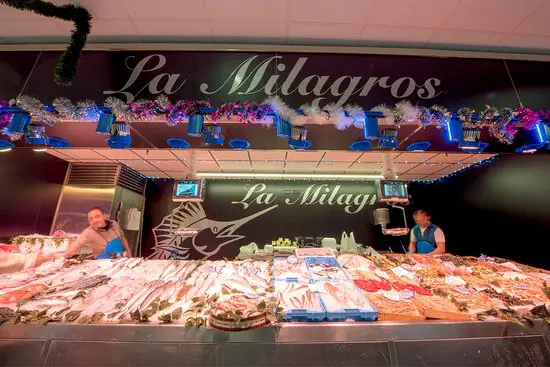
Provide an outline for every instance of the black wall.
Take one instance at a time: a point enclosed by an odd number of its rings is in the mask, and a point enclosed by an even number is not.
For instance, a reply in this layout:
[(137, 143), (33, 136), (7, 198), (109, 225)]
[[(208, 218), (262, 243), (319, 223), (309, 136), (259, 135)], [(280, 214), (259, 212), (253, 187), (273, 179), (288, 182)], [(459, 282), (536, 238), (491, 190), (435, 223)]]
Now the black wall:
[[(339, 243), (342, 231), (353, 231), (357, 242), (372, 245), (375, 241), (375, 230), (372, 224), (372, 211), (376, 192), (374, 182), (349, 182), (339, 183), (332, 181), (285, 181), (267, 180), (263, 181), (237, 180), (208, 180), (206, 184), (205, 201), (200, 204), (188, 204), (188, 210), (177, 210), (172, 221), (166, 217), (180, 204), (172, 202), (172, 181), (149, 181), (147, 187), (147, 195), (144, 222), (143, 255), (166, 256), (168, 251), (176, 250), (180, 258), (199, 258), (208, 257), (212, 259), (231, 258), (237, 255), (241, 246), (256, 242), (261, 249), (266, 244), (281, 237), (293, 239), (298, 236), (313, 237), (335, 237)], [(201, 229), (195, 239), (170, 236), (170, 232), (180, 227), (189, 227)]]
[(29, 149), (16, 149), (9, 152), (0, 153), (0, 241), (7, 242), (10, 238), (18, 235), (35, 233), (44, 234), (49, 234), (58, 200), (67, 169), (68, 163), (47, 154), (35, 152)]
[(413, 199), (410, 209), (409, 218), (412, 224), (412, 209), (426, 208), (432, 212), (432, 221), (445, 231), (448, 252), (463, 255), (478, 255), (482, 254), (498, 256), (550, 269), (550, 156), (502, 155), (493, 163), (468, 170), (443, 182), (428, 185), (416, 184), (410, 185), (409, 191)]

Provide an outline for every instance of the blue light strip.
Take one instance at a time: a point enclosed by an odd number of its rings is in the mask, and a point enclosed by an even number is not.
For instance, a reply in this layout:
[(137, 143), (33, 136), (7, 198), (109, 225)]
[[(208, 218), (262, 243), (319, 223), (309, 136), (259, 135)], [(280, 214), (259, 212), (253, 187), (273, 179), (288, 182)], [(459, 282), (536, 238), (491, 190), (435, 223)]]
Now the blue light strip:
[(453, 140), (452, 133), (450, 124), (450, 120), (447, 120), (446, 123), (446, 124), (449, 140), (451, 143)]
[(546, 142), (543, 136), (542, 128), (541, 123), (537, 123), (536, 125), (536, 129), (539, 141), (539, 143), (544, 143)]

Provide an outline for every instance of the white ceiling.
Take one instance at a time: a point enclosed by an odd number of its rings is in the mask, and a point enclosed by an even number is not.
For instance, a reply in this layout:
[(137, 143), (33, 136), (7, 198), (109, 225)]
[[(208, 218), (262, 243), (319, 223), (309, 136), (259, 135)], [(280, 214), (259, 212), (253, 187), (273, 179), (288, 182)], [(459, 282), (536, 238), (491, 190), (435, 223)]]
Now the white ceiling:
[[(401, 47), (487, 51), (534, 52), (550, 53), (550, 0), (154, 0), (79, 0), (75, 1), (53, 1), (57, 3), (79, 3), (87, 8), (94, 17), (90, 42), (106, 43), (119, 42), (176, 42), (243, 43)], [(39, 16), (0, 5), (0, 44), (67, 42), (72, 23)]]
[(47, 153), (72, 163), (122, 163), (148, 177), (177, 179), (186, 177), (193, 169), (197, 172), (234, 173), (281, 173), (330, 174), (345, 179), (347, 175), (370, 174), (381, 175), (384, 171), (384, 156), (388, 154), (395, 173), (400, 180), (412, 181), (417, 180), (434, 180), (468, 167), (476, 163), (495, 156), (490, 154), (441, 153), (386, 152), (314, 151), (303, 152), (278, 150), (274, 151), (262, 150), (237, 151), (231, 150), (178, 150), (160, 149), (156, 150), (138, 149), (124, 150), (102, 149), (81, 149), (75, 148), (59, 150), (49, 149)]

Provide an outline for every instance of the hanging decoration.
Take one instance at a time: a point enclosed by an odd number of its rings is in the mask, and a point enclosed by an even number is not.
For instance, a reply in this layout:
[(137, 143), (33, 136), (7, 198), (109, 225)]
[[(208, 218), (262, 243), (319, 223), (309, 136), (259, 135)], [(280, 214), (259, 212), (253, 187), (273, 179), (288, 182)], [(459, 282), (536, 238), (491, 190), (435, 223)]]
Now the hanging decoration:
[(0, 100), (0, 130), (6, 128), (9, 124), (13, 116), (14, 115), (6, 110), (9, 106), (9, 102), (6, 100)]
[(0, 0), (1, 3), (20, 10), (31, 11), (37, 14), (48, 17), (52, 17), (67, 21), (73, 21), (75, 26), (71, 34), (71, 39), (69, 45), (60, 57), (56, 66), (54, 77), (54, 81), (60, 85), (70, 85), (74, 77), (77, 73), (79, 60), (86, 43), (88, 35), (91, 29), (91, 21), (92, 17), (86, 9), (79, 5), (72, 4), (56, 5), (51, 2), (36, 0)]
[(59, 116), (58, 114), (47, 109), (45, 105), (41, 103), (38, 99), (23, 95), (9, 102), (12, 105), (16, 105), (23, 110), (29, 113), (33, 117), (38, 120), (50, 126), (52, 126), (59, 121)]
[(524, 129), (531, 130), (535, 127), (534, 126), (541, 120), (540, 112), (538, 113), (532, 110), (532, 109), (522, 107), (520, 108), (519, 108), (514, 111), (517, 116), (519, 120), (523, 125)]
[[(459, 146), (471, 151), (479, 148), (481, 131), (482, 126), (488, 126), (490, 134), (501, 143), (508, 144), (512, 143), (520, 125), (529, 131), (539, 122), (549, 121), (550, 110), (535, 111), (527, 108), (510, 109), (487, 106), (478, 115), (469, 107), (460, 108), (455, 116), (445, 106), (435, 105), (430, 107), (414, 106), (409, 101), (401, 101), (393, 107), (380, 105), (368, 110), (356, 105), (347, 105), (341, 108), (332, 103), (320, 108), (313, 105), (304, 105), (298, 110), (292, 109), (277, 96), (268, 98), (260, 104), (245, 101), (224, 104), (215, 109), (208, 100), (181, 100), (173, 103), (163, 94), (152, 100), (139, 100), (127, 104), (119, 98), (108, 97), (103, 106), (97, 106), (93, 100), (87, 100), (75, 103), (64, 97), (55, 98), (52, 105), (46, 105), (35, 98), (23, 95), (12, 101), (0, 101), (0, 134), (7, 135), (13, 141), (20, 139), (25, 133), (31, 117), (36, 121), (51, 125), (61, 121), (98, 121), (98, 132), (109, 135), (116, 120), (130, 124), (136, 122), (161, 122), (173, 126), (187, 122), (191, 136), (204, 136), (203, 127), (209, 121), (233, 121), (245, 124), (263, 124), (275, 126), (277, 135), (288, 139), (292, 135), (292, 126), (302, 126), (310, 124), (331, 125), (341, 130), (353, 127), (363, 129), (363, 139), (371, 140), (380, 138), (379, 146), (386, 148), (393, 148), (397, 146), (396, 131), (401, 125), (409, 123), (419, 123), (423, 126), (434, 125), (446, 128), (451, 141), (459, 141)], [(383, 117), (388, 124), (379, 123)], [(456, 131), (452, 132), (451, 127), (456, 125)], [(379, 124), (383, 131), (379, 133)]]
[[(515, 138), (515, 136), (518, 130), (515, 126), (515, 124), (512, 120), (514, 116), (514, 111), (509, 108), (502, 108), (496, 115), (492, 117), (492, 121), (489, 129), (490, 134), (495, 138), (501, 143), (508, 144), (512, 144)], [(498, 117), (498, 119), (494, 118)]]

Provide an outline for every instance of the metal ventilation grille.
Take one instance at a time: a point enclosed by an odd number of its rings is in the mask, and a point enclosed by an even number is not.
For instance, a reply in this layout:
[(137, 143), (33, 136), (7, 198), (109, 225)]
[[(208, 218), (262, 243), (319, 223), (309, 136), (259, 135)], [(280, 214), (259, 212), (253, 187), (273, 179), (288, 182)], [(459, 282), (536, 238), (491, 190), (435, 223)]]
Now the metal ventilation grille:
[(103, 186), (113, 186), (115, 185), (118, 173), (118, 165), (114, 164), (71, 164), (67, 184), (74, 186), (94, 187)]
[(125, 188), (140, 194), (142, 194), (145, 188), (146, 178), (141, 174), (131, 169), (122, 164), (120, 173), (117, 184)]

